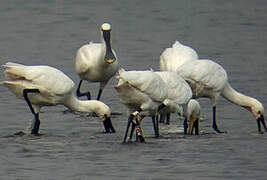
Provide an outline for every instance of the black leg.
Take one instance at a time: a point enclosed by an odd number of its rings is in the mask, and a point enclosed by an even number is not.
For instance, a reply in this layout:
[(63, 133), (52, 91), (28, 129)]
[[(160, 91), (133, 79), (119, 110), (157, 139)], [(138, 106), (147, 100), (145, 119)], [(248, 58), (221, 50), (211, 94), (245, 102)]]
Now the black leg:
[(123, 142), (124, 144), (126, 141), (127, 137), (130, 125), (131, 124), (134, 117), (133, 113), (132, 115), (131, 113), (130, 116), (129, 116), (126, 130)]
[(158, 121), (159, 117), (157, 115), (156, 117), (156, 123), (157, 135), (159, 138), (159, 119)]
[(81, 93), (80, 90), (81, 85), (83, 80), (80, 80), (78, 87), (76, 91), (77, 98), (78, 97), (87, 96), (87, 99), (90, 100), (91, 100), (91, 96), (89, 91), (85, 93)]
[(184, 125), (183, 123), (184, 127), (184, 134), (187, 134), (188, 125), (187, 122), (187, 118), (184, 119)]
[(266, 132), (267, 132), (267, 128), (265, 123), (264, 116), (262, 114), (260, 117), (260, 120)]
[(166, 118), (166, 124), (169, 125), (170, 123), (170, 113), (167, 113)]
[(39, 127), (40, 126), (39, 113), (36, 113), (33, 108), (31, 103), (28, 97), (28, 93), (39, 93), (41, 92), (37, 89), (25, 89), (24, 88), (23, 93), (24, 98), (28, 105), (31, 111), (34, 116), (35, 120), (33, 128), (31, 134), (38, 135)]
[(160, 114), (160, 123), (164, 123), (165, 119), (165, 114)]
[(103, 122), (105, 130), (105, 133), (115, 133), (116, 132), (115, 129), (112, 124), (111, 119), (112, 118), (109, 117), (105, 118), (105, 120)]
[(40, 113), (36, 113), (35, 116), (34, 114), (35, 120), (33, 128), (31, 132), (31, 134), (38, 135), (40, 125), (39, 114)]
[(193, 126), (195, 129), (195, 135), (199, 135), (199, 119), (197, 118), (194, 123)]
[(213, 106), (213, 129), (218, 133), (224, 133), (220, 131), (217, 126), (216, 121), (216, 106)]
[(157, 122), (155, 121), (157, 121), (155, 116), (152, 116), (152, 120), (153, 124), (155, 137), (159, 137), (158, 129), (157, 124)]
[(103, 90), (100, 88), (98, 93), (97, 100), (100, 100), (101, 95)]
[(116, 131), (112, 124), (111, 120), (109, 120), (109, 124), (110, 130), (111, 133), (115, 133)]
[(154, 116), (150, 117), (152, 118), (152, 121), (154, 130), (155, 138), (157, 133), (155, 132), (157, 131), (156, 128), (155, 117)]
[(129, 139), (131, 140), (133, 136), (133, 135), (136, 125), (133, 121), (132, 123), (132, 126)]
[[(129, 116), (126, 130), (125, 135), (123, 141), (123, 143), (125, 143), (128, 135), (129, 128), (131, 123), (133, 123), (133, 118), (134, 120), (135, 116), (134, 114), (130, 114), (130, 116)], [(137, 111), (139, 113), (143, 110), (140, 108), (138, 108)], [(135, 123), (138, 123), (138, 119), (137, 122)]]
[[(165, 119), (165, 114), (164, 113), (159, 115), (161, 116), (160, 119), (160, 123), (164, 123)], [(160, 112), (165, 106), (166, 105), (162, 104), (158, 106), (158, 112)]]
[(265, 123), (264, 116), (263, 115), (259, 115), (261, 116), (257, 118), (258, 131), (259, 133), (263, 133), (261, 130), (261, 123), (263, 127), (266, 132), (267, 132), (266, 124)]
[(262, 133), (261, 130), (261, 123), (260, 119), (257, 119), (258, 132), (261, 133)]

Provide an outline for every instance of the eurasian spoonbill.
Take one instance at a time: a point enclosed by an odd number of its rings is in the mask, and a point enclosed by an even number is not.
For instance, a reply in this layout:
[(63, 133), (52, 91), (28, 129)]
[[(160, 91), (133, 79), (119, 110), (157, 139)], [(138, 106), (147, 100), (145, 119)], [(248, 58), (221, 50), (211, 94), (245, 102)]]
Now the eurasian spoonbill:
[(111, 33), (111, 25), (107, 23), (103, 23), (101, 27), (101, 43), (94, 43), (90, 42), (89, 44), (84, 45), (78, 49), (76, 56), (75, 63), (75, 69), (81, 80), (80, 81), (76, 93), (78, 97), (83, 96), (87, 96), (88, 100), (90, 100), (91, 96), (90, 92), (84, 93), (80, 93), (80, 88), (83, 80), (90, 82), (99, 82), (100, 86), (99, 91), (97, 96), (97, 100), (99, 100), (101, 96), (103, 90), (106, 85), (112, 76), (114, 76), (118, 70), (119, 66), (116, 54), (111, 45), (112, 44)]
[[(264, 108), (262, 104), (256, 99), (242, 94), (233, 89), (230, 85), (228, 81), (228, 77), (226, 72), (222, 66), (210, 60), (194, 60), (188, 61), (177, 67), (176, 63), (179, 63), (181, 57), (176, 57), (176, 62), (172, 58), (169, 62), (168, 56), (169, 57), (175, 58), (170, 55), (164, 51), (160, 57), (160, 70), (165, 71), (171, 71), (175, 72), (184, 78), (190, 85), (193, 93), (193, 97), (198, 98), (202, 97), (206, 97), (210, 99), (213, 107), (213, 127), (216, 132), (221, 133), (216, 123), (216, 106), (218, 97), (221, 95), (226, 99), (231, 102), (235, 104), (245, 108), (251, 112), (257, 121), (258, 131), (261, 132), (261, 123), (266, 131), (267, 131), (266, 125), (264, 119)], [(170, 68), (172, 66), (176, 66), (176, 69)]]
[(195, 135), (199, 135), (199, 127), (200, 111), (200, 106), (199, 102), (194, 99), (192, 99), (188, 102), (187, 107), (187, 113), (186, 118), (184, 122), (184, 134), (187, 134), (187, 121), (189, 121), (189, 134), (192, 135), (193, 133), (194, 127), (195, 129)]
[[(141, 116), (152, 116), (153, 122), (155, 122), (155, 119), (159, 105), (167, 98), (167, 89), (165, 84), (159, 75), (155, 74), (152, 70), (142, 71), (125, 71), (124, 69), (120, 69), (117, 76), (118, 82), (115, 88), (117, 91), (120, 98), (121, 103), (127, 106), (131, 114), (128, 119), (128, 122), (126, 131), (123, 142), (126, 142), (127, 137), (130, 124), (133, 123), (132, 130), (135, 128), (135, 125), (139, 125), (139, 120), (137, 119)], [(138, 133), (137, 139), (143, 143), (144, 139), (141, 134)], [(130, 139), (132, 136), (132, 132), (131, 132)], [(155, 123), (154, 124), (155, 129)]]
[[(191, 89), (189, 85), (179, 76), (175, 73), (171, 72), (164, 72), (142, 71), (127, 71), (120, 69), (118, 77), (118, 83), (116, 87), (115, 87), (119, 94), (121, 102), (127, 106), (131, 113), (129, 117), (126, 131), (124, 139), (125, 143), (128, 134), (128, 130), (130, 125), (134, 119), (137, 119), (135, 123), (138, 125), (140, 124), (143, 117), (149, 115), (155, 118), (158, 112), (165, 111), (178, 113), (181, 109), (180, 105), (186, 104), (190, 99), (192, 95)], [(142, 136), (141, 126), (136, 129), (137, 137), (141, 142), (145, 139)], [(155, 128), (155, 122), (154, 125), (155, 134), (159, 135), (158, 134), (158, 127)], [(141, 118), (137, 118), (140, 112)], [(133, 136), (131, 131), (130, 138)], [(155, 121), (153, 118), (153, 122)]]
[(39, 130), (40, 122), (39, 118), (39, 114), (41, 107), (46, 106), (54, 106), (60, 104), (65, 106), (75, 111), (84, 112), (94, 112), (103, 122), (105, 129), (106, 133), (114, 133), (115, 131), (112, 125), (111, 120), (110, 113), (111, 115), (110, 108), (102, 102), (95, 100), (90, 100), (82, 101), (77, 99), (74, 94), (74, 90), (75, 86), (73, 81), (69, 77), (59, 70), (55, 68), (48, 66), (27, 66), (20, 64), (9, 62), (1, 66), (5, 68), (4, 74), (8, 80), (6, 81), (2, 81), (1, 84), (6, 87), (18, 97), (18, 98), (25, 99), (35, 119), (31, 133), (32, 134), (37, 135)]

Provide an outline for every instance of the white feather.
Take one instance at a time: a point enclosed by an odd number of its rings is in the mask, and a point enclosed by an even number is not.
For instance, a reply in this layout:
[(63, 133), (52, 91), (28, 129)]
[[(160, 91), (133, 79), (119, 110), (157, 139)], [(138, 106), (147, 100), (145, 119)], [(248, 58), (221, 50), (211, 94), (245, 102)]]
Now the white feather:
[[(95, 43), (91, 42), (88, 44), (84, 45), (78, 49), (75, 60), (75, 69), (81, 80), (85, 80), (89, 82), (99, 82), (100, 84), (100, 89), (104, 90), (103, 89), (110, 79), (110, 78), (114, 76), (118, 70), (119, 66), (117, 59), (116, 52), (112, 49), (111, 49), (114, 55), (116, 60), (112, 63), (108, 63), (104, 60), (106, 52), (106, 42), (104, 41), (103, 34), (102, 30), (107, 30), (111, 28), (109, 24), (105, 23), (102, 25), (101, 36), (101, 43)], [(111, 37), (110, 38), (110, 45), (112, 45), (111, 42)]]
[[(264, 113), (264, 109), (261, 103), (257, 100), (251, 97), (246, 96), (238, 92), (232, 88), (228, 82), (227, 74), (223, 67), (216, 63), (210, 60), (202, 60), (194, 59), (188, 60), (187, 56), (184, 56), (184, 53), (180, 53), (175, 47), (165, 49), (161, 56), (160, 61), (160, 69), (163, 71), (170, 71), (175, 72), (181, 76), (190, 83), (193, 93), (196, 98), (202, 97), (206, 97), (210, 99), (213, 107), (216, 107), (218, 97), (221, 95), (231, 102), (240, 106), (244, 107), (250, 111), (257, 119)], [(215, 116), (214, 121), (215, 123)]]
[(41, 93), (29, 93), (28, 97), (36, 113), (40, 112), (41, 107), (46, 106), (52, 106), (56, 105), (61, 104), (75, 111), (86, 112), (93, 112), (97, 114), (102, 121), (104, 121), (106, 117), (110, 117), (110, 108), (102, 102), (94, 100), (86, 101), (81, 101), (77, 99), (74, 95), (74, 83), (69, 77), (59, 70), (55, 68), (48, 66), (27, 66), (20, 64), (8, 62), (9, 63), (4, 64), (5, 69), (4, 74), (9, 79), (0, 83), (0, 84), (6, 87), (18, 97), (24, 99), (23, 92), (24, 89), (38, 89)]

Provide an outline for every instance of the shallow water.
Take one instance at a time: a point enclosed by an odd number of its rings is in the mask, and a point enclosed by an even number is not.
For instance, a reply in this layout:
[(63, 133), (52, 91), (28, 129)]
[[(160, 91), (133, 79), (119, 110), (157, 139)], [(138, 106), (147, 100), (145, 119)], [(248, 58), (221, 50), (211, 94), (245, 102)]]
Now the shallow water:
[[(97, 0), (93, 1), (79, 0), (68, 2), (61, 0), (54, 1), (2, 0), (0, 8), (0, 20), (1, 24), (0, 33), (0, 62), (14, 61), (30, 65), (39, 64), (51, 65), (65, 72), (77, 83), (79, 79), (74, 70), (74, 59), (76, 51), (81, 45), (90, 41), (99, 42), (99, 26), (106, 21), (112, 23), (113, 46), (116, 50), (121, 66), (128, 70), (158, 69), (159, 54), (176, 40), (180, 41), (196, 49), (200, 57), (211, 59), (223, 66), (228, 73), (229, 81), (233, 87), (243, 93), (258, 99), (266, 106), (267, 102), (266, 54), (267, 32), (267, 2), (263, 0), (246, 1), (242, 0), (233, 1), (229, 0), (215, 2), (210, 0), (150, 1)], [(62, 113), (67, 109), (62, 106), (42, 108), (41, 119), (41, 136), (36, 137), (28, 135), (12, 135), (26, 129), (32, 116), (25, 102), (18, 99), (4, 88), (0, 86), (0, 179), (154, 179), (266, 179), (267, 159), (266, 153), (267, 145), (267, 134), (258, 134), (255, 120), (249, 112), (221, 98), (218, 103), (217, 114), (219, 128), (228, 132), (227, 134), (215, 134), (211, 127), (211, 107), (208, 99), (200, 99), (203, 120), (200, 125), (201, 136), (185, 136), (181, 133), (177, 133), (174, 128), (161, 125), (161, 137), (157, 139), (153, 138), (153, 130), (151, 120), (147, 117), (143, 124), (144, 133), (147, 144), (131, 143), (121, 144), (126, 125), (127, 113), (126, 107), (120, 104), (114, 87), (117, 81), (113, 78), (109, 83), (103, 93), (102, 100), (114, 111), (123, 115), (113, 115), (112, 120), (117, 132), (116, 134), (103, 134), (103, 125), (95, 118), (84, 114)], [(83, 83), (83, 90), (90, 89), (94, 98), (97, 96), (98, 84), (89, 84)], [(173, 115), (171, 124), (181, 127), (182, 121), (177, 121)], [(1, 69), (0, 81), (4, 79)]]

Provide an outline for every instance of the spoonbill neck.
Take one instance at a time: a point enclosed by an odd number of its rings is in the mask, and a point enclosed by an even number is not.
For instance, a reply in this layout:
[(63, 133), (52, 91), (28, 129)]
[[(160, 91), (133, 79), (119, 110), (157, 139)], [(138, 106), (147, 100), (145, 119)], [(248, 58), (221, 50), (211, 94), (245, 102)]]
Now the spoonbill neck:
[(227, 83), (222, 93), (223, 97), (224, 97), (231, 102), (238, 105), (243, 107), (250, 111), (253, 115), (257, 118), (264, 113), (264, 108), (262, 104), (257, 100), (254, 98), (250, 97), (238, 92), (231, 87), (229, 83)]
[(108, 117), (110, 116), (110, 112), (109, 107), (100, 101), (94, 100), (80, 100), (75, 97), (76, 96), (71, 96), (65, 104), (66, 106), (72, 110), (80, 112), (89, 112), (87, 113), (93, 112), (97, 114), (98, 116), (102, 116), (106, 115)]

